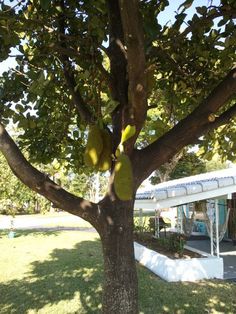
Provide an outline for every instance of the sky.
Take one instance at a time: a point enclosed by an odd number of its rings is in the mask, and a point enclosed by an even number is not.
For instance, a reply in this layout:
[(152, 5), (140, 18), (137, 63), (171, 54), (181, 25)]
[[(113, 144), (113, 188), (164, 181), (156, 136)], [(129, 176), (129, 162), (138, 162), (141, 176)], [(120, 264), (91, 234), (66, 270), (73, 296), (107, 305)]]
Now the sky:
[[(169, 5), (164, 11), (160, 13), (158, 17), (160, 24), (164, 25), (165, 24), (170, 21), (174, 22), (175, 18), (174, 17), (176, 13), (174, 12), (177, 12), (179, 7), (184, 1), (185, 0), (169, 0)], [(218, 5), (220, 4), (220, 0), (211, 0), (213, 1), (205, 0), (194, 0), (193, 3), (193, 5), (188, 9), (187, 9), (185, 13), (187, 13), (187, 20), (191, 18), (194, 14), (196, 12), (195, 7), (202, 6), (208, 6), (210, 2), (213, 5)]]
[[(169, 0), (169, 5), (165, 10), (165, 11), (160, 13), (158, 17), (160, 24), (164, 25), (168, 23), (174, 22), (175, 18), (174, 18), (179, 7), (183, 2), (185, 0)], [(208, 0), (194, 0), (193, 5), (187, 10), (186, 11), (187, 15), (187, 19), (191, 19), (191, 18), (195, 12), (195, 7), (198, 6), (204, 6), (202, 5), (208, 6), (209, 2)], [(12, 57), (0, 63), (0, 75), (5, 71), (6, 71), (10, 68), (14, 68), (17, 64), (15, 60), (16, 59)], [(212, 0), (212, 4), (217, 5), (220, 3), (220, 0)], [(6, 5), (7, 4), (11, 3), (9, 1), (5, 1)]]

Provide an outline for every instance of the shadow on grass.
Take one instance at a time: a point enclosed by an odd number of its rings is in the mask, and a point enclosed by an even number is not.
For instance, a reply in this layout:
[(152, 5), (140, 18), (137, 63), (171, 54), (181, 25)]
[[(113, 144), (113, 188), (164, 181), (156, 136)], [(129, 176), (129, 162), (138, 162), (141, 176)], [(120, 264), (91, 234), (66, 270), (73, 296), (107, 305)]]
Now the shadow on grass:
[(74, 299), (72, 308), (70, 310), (70, 303), (64, 311), (61, 307), (59, 313), (99, 313), (101, 304), (101, 285), (103, 277), (101, 255), (95, 253), (101, 251), (100, 241), (84, 241), (76, 244), (73, 249), (55, 249), (51, 254), (51, 259), (41, 262), (33, 262), (31, 265), (32, 271), (22, 280), (13, 280), (5, 284), (0, 284), (1, 295), (0, 300), (1, 314), (16, 313), (26, 313), (30, 310), (38, 311), (47, 305), (51, 305), (56, 304), (61, 301), (69, 301)]
[[(17, 313), (54, 313), (67, 314), (77, 313), (81, 314), (100, 313), (103, 274), (103, 270), (100, 240), (94, 241), (83, 241), (78, 243), (71, 249), (54, 249), (51, 254), (49, 260), (39, 261), (34, 261), (30, 266), (30, 270), (22, 280), (14, 280), (0, 284), (0, 309), (1, 314)], [(140, 313), (147, 314), (151, 314), (176, 313), (180, 314), (213, 313), (236, 313), (236, 303), (235, 299), (236, 289), (236, 285), (222, 281), (213, 281), (194, 283), (166, 283), (138, 264)]]
[(169, 283), (159, 278), (143, 267), (138, 264), (139, 290), (139, 300), (141, 313), (146, 314), (162, 314), (166, 313), (173, 314), (191, 314), (224, 313), (231, 314), (236, 313), (236, 302), (235, 298), (236, 290), (236, 285), (222, 280), (213, 280), (194, 282), (175, 282)]

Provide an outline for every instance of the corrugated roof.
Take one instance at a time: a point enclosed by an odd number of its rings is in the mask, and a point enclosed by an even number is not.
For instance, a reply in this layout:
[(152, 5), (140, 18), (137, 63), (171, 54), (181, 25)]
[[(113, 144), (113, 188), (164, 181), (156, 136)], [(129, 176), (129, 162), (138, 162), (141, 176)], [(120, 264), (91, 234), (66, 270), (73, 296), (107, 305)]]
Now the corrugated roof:
[(234, 192), (236, 192), (236, 168), (230, 168), (228, 169), (220, 170), (183, 178), (162, 183), (158, 184), (151, 190), (146, 191), (138, 190), (136, 197), (136, 206), (138, 201), (151, 200), (157, 203), (157, 207), (161, 208), (163, 206), (170, 204), (169, 206), (175, 206), (189, 202), (212, 197), (212, 198)]

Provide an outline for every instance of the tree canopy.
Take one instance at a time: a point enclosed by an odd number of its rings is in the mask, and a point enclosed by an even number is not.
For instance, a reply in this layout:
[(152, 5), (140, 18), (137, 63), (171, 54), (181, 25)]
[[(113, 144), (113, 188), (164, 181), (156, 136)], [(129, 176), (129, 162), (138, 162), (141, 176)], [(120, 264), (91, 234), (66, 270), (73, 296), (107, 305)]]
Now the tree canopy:
[[(13, 8), (3, 2), (1, 6), (1, 21), (0, 34), (2, 42), (0, 60), (4, 60), (10, 55), (16, 58), (18, 64), (16, 69), (3, 73), (1, 81), (1, 111), (2, 121), (6, 123), (12, 119), (23, 131), (19, 139), (20, 146), (26, 148), (32, 161), (50, 162), (55, 158), (66, 161), (77, 170), (83, 168), (83, 149), (86, 143), (86, 125), (99, 119), (111, 128), (113, 123), (121, 101), (129, 112), (129, 119), (123, 118), (123, 125), (115, 126), (113, 134), (115, 146), (119, 143), (119, 134), (126, 123), (138, 124), (135, 138), (139, 135), (148, 106), (146, 126), (150, 132), (144, 134), (146, 144), (159, 138), (196, 108), (219, 82), (227, 75), (235, 60), (235, 6), (234, 1), (221, 1), (219, 6), (212, 5), (197, 7), (192, 20), (188, 21), (187, 10), (193, 1), (185, 1), (177, 13), (173, 24), (159, 25), (158, 14), (167, 8), (168, 1), (139, 1), (143, 27), (137, 18), (133, 18), (135, 25), (118, 25), (119, 9), (115, 3), (107, 5), (106, 0), (99, 0), (93, 7), (86, 2), (68, 1), (22, 1)], [(147, 92), (146, 108), (142, 110), (138, 107), (128, 110), (126, 95), (129, 81), (126, 74), (127, 58), (133, 58), (133, 62), (136, 67), (134, 85), (137, 80), (138, 66), (142, 67), (141, 82), (146, 76)], [(234, 125), (225, 124), (216, 132), (211, 132), (201, 141), (204, 146), (202, 151), (209, 154), (216, 149), (234, 159), (234, 150), (228, 150), (228, 143), (234, 143)], [(208, 108), (208, 115), (221, 115), (231, 104), (229, 100), (225, 108)], [(226, 113), (221, 118), (217, 117), (213, 124), (223, 124)], [(136, 27), (137, 35), (129, 34), (130, 27)], [(136, 96), (142, 102), (142, 92)], [(143, 60), (136, 53), (140, 50)], [(121, 109), (117, 118), (124, 114)], [(122, 28), (127, 28), (126, 33), (122, 33)], [(117, 19), (115, 24), (112, 13)], [(224, 141), (227, 133), (228, 141)], [(135, 48), (140, 45), (140, 49)]]
[[(236, 35), (235, 25), (236, 5), (234, 0), (209, 1), (206, 5), (196, 7), (194, 16), (188, 17), (188, 9), (194, 4), (193, 0), (184, 0), (176, 13), (173, 23), (161, 24), (160, 15), (165, 13), (170, 3), (166, 0), (99, 0), (95, 2), (70, 0), (23, 0), (10, 4), (5, 1), (0, 1), (0, 62), (12, 56), (17, 59), (17, 67), (2, 74), (0, 85), (0, 148), (14, 174), (27, 186), (46, 197), (56, 206), (88, 220), (98, 231), (102, 239), (104, 259), (105, 275), (103, 307), (104, 313), (137, 313), (137, 279), (133, 254), (133, 208), (136, 189), (151, 173), (167, 162), (188, 145), (198, 143), (202, 148), (201, 153), (210, 158), (215, 151), (231, 159), (235, 159), (236, 70), (234, 66), (235, 61)], [(113, 150), (109, 154), (109, 187), (101, 202), (95, 203), (70, 193), (28, 162), (52, 163), (55, 158), (62, 164), (76, 173), (93, 172), (98, 170), (88, 166), (88, 159), (84, 160), (84, 152), (92, 152), (93, 161), (102, 154), (101, 144), (106, 136), (110, 142), (106, 145)], [(12, 122), (17, 124), (21, 131), (15, 143), (5, 129)], [(99, 128), (102, 134), (98, 142), (98, 136), (88, 138), (88, 127)]]

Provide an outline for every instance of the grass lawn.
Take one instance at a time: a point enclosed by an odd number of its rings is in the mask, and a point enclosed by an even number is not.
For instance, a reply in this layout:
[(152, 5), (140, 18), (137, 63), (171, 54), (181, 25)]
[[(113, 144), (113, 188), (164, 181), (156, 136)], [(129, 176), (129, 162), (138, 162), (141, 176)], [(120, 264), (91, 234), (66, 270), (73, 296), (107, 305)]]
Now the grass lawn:
[[(101, 313), (101, 298), (103, 274), (102, 267), (101, 245), (96, 233), (91, 233), (75, 231), (47, 232), (22, 231), (17, 233), (17, 237), (13, 239), (7, 239), (7, 232), (1, 231), (0, 239), (0, 314), (18, 313), (16, 314), (28, 313), (68, 314), (77, 313)], [(166, 283), (138, 264), (139, 288), (140, 313), (149, 314), (169, 313), (174, 314), (235, 313), (236, 313), (236, 284), (220, 281), (204, 281), (197, 283)]]

